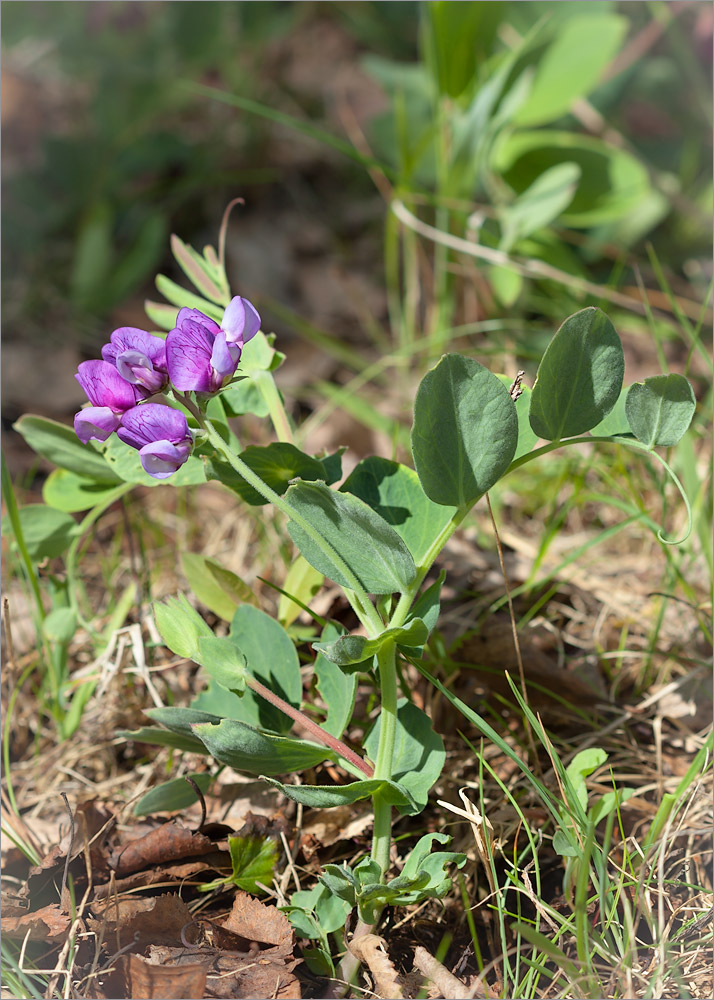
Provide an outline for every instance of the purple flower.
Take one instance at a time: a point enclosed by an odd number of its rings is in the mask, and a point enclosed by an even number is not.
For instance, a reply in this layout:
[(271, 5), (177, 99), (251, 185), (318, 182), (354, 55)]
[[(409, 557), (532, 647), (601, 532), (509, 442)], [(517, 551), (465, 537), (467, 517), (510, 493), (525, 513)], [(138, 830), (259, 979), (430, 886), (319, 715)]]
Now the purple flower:
[(176, 327), (167, 335), (166, 346), (169, 377), (174, 387), (181, 391), (192, 391), (206, 393), (215, 393), (231, 380), (240, 360), (241, 346), (234, 342), (228, 342), (225, 332), (218, 327), (216, 323), (197, 310), (187, 308), (179, 310)]
[(141, 396), (138, 389), (126, 381), (112, 364), (106, 361), (95, 360), (81, 363), (75, 376), (92, 405), (81, 410), (76, 414), (74, 422), (75, 431), (80, 440), (85, 444), (92, 438), (104, 442), (120, 425), (122, 414), (134, 407)]
[(109, 344), (104, 345), (101, 352), (104, 360), (114, 365), (122, 377), (131, 384), (137, 385), (142, 396), (149, 396), (163, 390), (168, 385), (168, 374), (165, 341), (141, 329), (130, 327), (115, 329), (111, 335)]
[(215, 393), (233, 377), (241, 356), (243, 346), (259, 331), (261, 322), (259, 314), (248, 300), (236, 295), (227, 306), (220, 326), (197, 309), (183, 308), (179, 311), (175, 328), (168, 334), (166, 342), (167, 361), (170, 380), (179, 391), (193, 391), (207, 393)]
[(125, 443), (138, 450), (142, 466), (147, 473), (156, 479), (165, 479), (172, 475), (189, 458), (193, 445), (193, 439), (188, 427), (186, 416), (180, 411), (159, 403), (146, 403), (135, 407), (124, 414), (117, 435)]
[(235, 343), (242, 347), (260, 330), (261, 320), (259, 315), (251, 303), (246, 299), (236, 295), (226, 308), (221, 324), (221, 329), (225, 332), (227, 341), (231, 343)]

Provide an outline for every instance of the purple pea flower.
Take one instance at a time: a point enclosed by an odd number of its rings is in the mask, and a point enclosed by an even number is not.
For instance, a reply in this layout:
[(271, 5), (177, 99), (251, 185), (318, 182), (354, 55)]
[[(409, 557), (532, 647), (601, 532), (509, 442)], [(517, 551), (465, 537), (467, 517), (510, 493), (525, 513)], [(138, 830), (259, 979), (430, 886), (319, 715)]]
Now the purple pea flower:
[(101, 352), (104, 360), (114, 365), (122, 377), (128, 382), (137, 386), (141, 396), (149, 396), (162, 391), (168, 385), (168, 374), (165, 341), (141, 329), (129, 327), (115, 329), (111, 335), (109, 344), (104, 345)]
[(80, 440), (85, 444), (92, 438), (103, 442), (119, 427), (123, 413), (134, 407), (141, 396), (137, 388), (126, 381), (112, 364), (104, 360), (81, 362), (75, 376), (92, 405), (81, 410), (75, 416), (74, 423), (75, 431)]
[(221, 324), (221, 329), (225, 332), (227, 341), (243, 347), (260, 329), (261, 319), (253, 305), (246, 299), (236, 295), (226, 308)]
[(124, 414), (116, 435), (125, 443), (138, 450), (142, 466), (147, 473), (156, 479), (165, 479), (177, 471), (189, 458), (193, 445), (193, 439), (189, 430), (186, 417), (182, 412), (165, 405), (154, 403), (145, 403), (130, 410)]
[(230, 381), (240, 360), (241, 348), (237, 343), (228, 343), (225, 333), (211, 320), (197, 310), (181, 309), (178, 314), (176, 328), (169, 332), (166, 343), (168, 368), (171, 383), (177, 390), (207, 393), (215, 393)]
[(176, 326), (167, 336), (166, 346), (169, 377), (174, 387), (181, 391), (191, 391), (214, 394), (231, 380), (238, 365), (244, 344), (254, 336), (260, 327), (260, 317), (249, 301), (236, 295), (226, 309), (221, 326), (198, 310), (186, 308), (180, 310), (177, 317)]

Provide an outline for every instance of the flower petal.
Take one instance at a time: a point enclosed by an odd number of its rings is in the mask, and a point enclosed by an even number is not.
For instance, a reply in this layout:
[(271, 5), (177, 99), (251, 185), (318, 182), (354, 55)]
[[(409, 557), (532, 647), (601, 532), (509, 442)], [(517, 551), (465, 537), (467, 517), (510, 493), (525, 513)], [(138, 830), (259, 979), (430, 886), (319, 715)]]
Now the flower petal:
[(222, 321), (221, 327), (226, 334), (227, 340), (242, 345), (248, 342), (260, 329), (261, 321), (259, 314), (248, 300), (239, 296), (235, 296), (226, 308)]
[(121, 416), (108, 407), (98, 407), (90, 406), (79, 411), (74, 417), (74, 429), (80, 441), (85, 444), (92, 439), (104, 441), (120, 426)]
[(82, 362), (78, 367), (78, 371), (75, 376), (93, 405), (99, 407), (108, 407), (116, 412), (122, 412), (134, 406), (139, 396), (135, 388), (126, 381), (112, 364), (104, 360)]
[(210, 361), (212, 369), (215, 374), (212, 380), (212, 387), (214, 392), (221, 387), (226, 379), (230, 379), (234, 373), (240, 360), (241, 350), (239, 345), (227, 342), (225, 333), (221, 331), (215, 338)]
[(168, 375), (156, 369), (150, 358), (140, 351), (133, 349), (128, 349), (117, 355), (116, 362), (117, 370), (124, 379), (130, 383), (142, 387), (151, 395), (161, 391), (168, 384)]
[(211, 380), (211, 355), (213, 347), (213, 339), (197, 322), (185, 322), (182, 328), (176, 328), (168, 334), (166, 344), (168, 370), (171, 383), (181, 391), (191, 391), (208, 392), (212, 391)]
[(138, 328), (128, 327), (122, 327), (113, 331), (110, 338), (110, 343), (103, 346), (101, 351), (103, 359), (118, 367), (118, 356), (128, 350), (135, 350), (140, 352), (151, 360), (153, 367), (166, 373), (166, 347), (163, 339)]
[(183, 307), (178, 313), (175, 327), (182, 328), (185, 322), (189, 321), (197, 324), (205, 328), (208, 333), (214, 335), (218, 333), (220, 328), (217, 323), (198, 309)]
[(186, 442), (191, 446), (192, 440), (185, 414), (169, 406), (157, 403), (145, 403), (125, 413), (117, 433), (120, 439), (139, 451), (143, 446), (162, 440), (169, 441), (177, 445)]
[(145, 471), (154, 478), (164, 479), (174, 474), (189, 457), (190, 449), (185, 446), (178, 446), (166, 440), (161, 440), (146, 445), (140, 449), (139, 454), (141, 463)]

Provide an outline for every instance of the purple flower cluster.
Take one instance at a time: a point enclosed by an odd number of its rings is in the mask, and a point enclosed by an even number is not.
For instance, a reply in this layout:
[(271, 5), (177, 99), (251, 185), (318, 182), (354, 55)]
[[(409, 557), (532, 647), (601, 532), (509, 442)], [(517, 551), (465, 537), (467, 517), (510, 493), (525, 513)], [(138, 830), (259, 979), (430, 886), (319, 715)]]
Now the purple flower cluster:
[(103, 359), (80, 363), (76, 377), (92, 404), (76, 413), (74, 424), (77, 435), (84, 444), (93, 439), (104, 441), (115, 431), (120, 439), (139, 451), (142, 466), (149, 475), (162, 480), (174, 473), (189, 457), (194, 443), (183, 412), (163, 404), (146, 402), (151, 397), (172, 387), (179, 391), (213, 395), (231, 381), (239, 363), (243, 347), (259, 330), (261, 321), (257, 312), (248, 300), (236, 295), (227, 306), (220, 326), (197, 309), (182, 308), (178, 313), (176, 324), (164, 340), (138, 328), (125, 327), (115, 330), (101, 352)]

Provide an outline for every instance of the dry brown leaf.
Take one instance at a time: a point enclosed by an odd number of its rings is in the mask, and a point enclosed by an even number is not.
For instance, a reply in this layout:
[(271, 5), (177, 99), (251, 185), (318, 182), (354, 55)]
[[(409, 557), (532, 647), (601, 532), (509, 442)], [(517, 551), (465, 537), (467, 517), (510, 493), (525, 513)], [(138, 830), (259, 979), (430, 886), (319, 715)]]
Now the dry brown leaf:
[[(25, 884), (20, 891), (20, 895), (27, 899), (34, 912), (53, 903), (57, 900), (58, 888), (63, 879), (67, 853), (60, 845), (56, 845), (48, 853), (38, 866), (31, 867)], [(72, 878), (76, 894), (81, 895), (86, 886), (87, 874), (83, 840), (81, 836), (76, 838), (79, 842), (79, 850), (75, 844), (67, 871)], [(109, 863), (104, 849), (98, 845), (92, 845), (89, 851), (93, 880), (105, 876), (109, 871)]]
[(305, 858), (309, 861), (321, 848), (331, 846), (335, 843), (360, 837), (373, 824), (373, 816), (367, 803), (357, 803), (349, 806), (342, 806), (328, 810), (316, 810), (311, 814), (309, 822), (303, 824), (300, 846)]
[(64, 943), (70, 928), (72, 921), (68, 914), (63, 913), (59, 904), (50, 904), (36, 911), (19, 915), (10, 915), (7, 911), (7, 905), (3, 904), (2, 932), (10, 938), (17, 938), (24, 939), (29, 930), (29, 940), (58, 944)]
[(144, 836), (128, 843), (114, 852), (112, 859), (117, 876), (121, 877), (151, 866), (209, 853), (214, 850), (214, 843), (202, 833), (195, 833), (173, 822), (169, 822), (151, 831)]
[(114, 897), (92, 907), (94, 915), (88, 922), (90, 929), (98, 933), (103, 930), (104, 939), (108, 947), (114, 948), (117, 937), (120, 949), (134, 944), (134, 951), (140, 951), (148, 946), (157, 944), (174, 945), (181, 943), (181, 933), (184, 927), (192, 923), (193, 919), (186, 903), (175, 894), (168, 893), (154, 898)]
[(150, 871), (139, 871), (120, 879), (116, 879), (113, 884), (107, 883), (95, 887), (94, 899), (104, 899), (115, 893), (119, 895), (133, 889), (165, 882), (184, 882), (203, 872), (215, 872), (219, 874), (229, 874), (231, 870), (230, 853), (226, 851), (215, 850), (192, 861), (181, 861), (156, 867)]
[(151, 947), (148, 953), (149, 960), (159, 965), (205, 962), (208, 972), (204, 997), (208, 1000), (252, 1000), (256, 998), (275, 998), (279, 1000), (300, 1000), (301, 994), (299, 981), (292, 971), (296, 963), (293, 959), (282, 960), (276, 956), (270, 957), (264, 955), (252, 956), (222, 950), (217, 948), (202, 947), (188, 954), (184, 948)]
[(202, 1000), (206, 992), (207, 963), (196, 963), (180, 965), (153, 964), (134, 954), (123, 956), (125, 976), (128, 988), (126, 996), (132, 1000)]
[(272, 905), (266, 905), (248, 894), (240, 891), (236, 894), (231, 912), (222, 924), (222, 928), (247, 940), (274, 947), (278, 953), (286, 955), (292, 952), (294, 938), (293, 929), (287, 917)]

